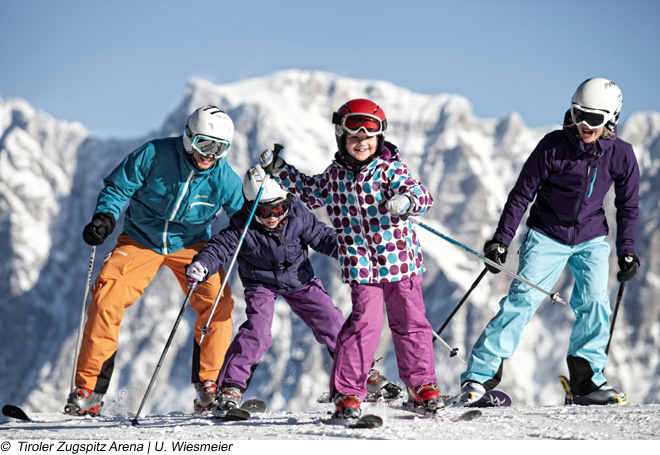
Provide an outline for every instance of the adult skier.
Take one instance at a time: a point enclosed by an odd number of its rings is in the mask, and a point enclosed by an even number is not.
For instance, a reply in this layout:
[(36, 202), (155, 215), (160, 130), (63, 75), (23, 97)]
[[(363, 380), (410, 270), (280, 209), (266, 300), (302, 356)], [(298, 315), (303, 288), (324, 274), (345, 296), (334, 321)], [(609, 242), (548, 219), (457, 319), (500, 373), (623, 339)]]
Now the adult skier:
[[(234, 131), (233, 121), (226, 113), (214, 106), (206, 106), (195, 111), (188, 117), (183, 136), (152, 140), (129, 154), (104, 181), (91, 222), (83, 229), (83, 240), (90, 245), (101, 245), (112, 232), (124, 206), (130, 201), (125, 217), (123, 232), (118, 237), (116, 246), (107, 257), (91, 290), (92, 299), (88, 311), (75, 377), (75, 388), (68, 399), (64, 412), (72, 415), (99, 414), (112, 375), (117, 351), (120, 326), (124, 313), (143, 293), (146, 287), (162, 266), (170, 267), (184, 292), (188, 285), (184, 268), (210, 237), (211, 224), (222, 208), (230, 217), (243, 206), (241, 180), (225, 159), (230, 149)], [(197, 394), (194, 404), (197, 410), (203, 410), (215, 401), (217, 390), (215, 382), (231, 339), (233, 302), (230, 288), (226, 287), (210, 325), (211, 333), (200, 348), (198, 341), (201, 332), (195, 331), (192, 362), (192, 378)], [(196, 289), (190, 300), (191, 307), (198, 315), (195, 327), (204, 326), (217, 296), (225, 272), (221, 271)]]
[[(605, 239), (609, 231), (602, 204), (606, 194), (614, 184), (617, 229), (616, 246), (619, 270), (617, 277), (620, 282), (630, 281), (640, 265), (635, 249), (638, 210), (639, 170), (632, 146), (616, 136), (616, 128), (622, 104), (620, 88), (608, 79), (592, 78), (580, 83), (572, 98), (571, 107), (565, 114), (563, 128), (547, 134), (539, 143), (525, 163), (514, 187), (508, 197), (493, 238), (485, 243), (485, 257), (499, 263), (505, 262), (509, 245), (529, 204), (534, 201), (527, 222), (528, 229), (520, 250), (518, 275), (543, 288), (552, 289), (567, 264), (575, 280), (570, 303), (576, 319), (570, 337), (567, 358), (572, 393), (576, 404), (627, 404), (627, 396), (609, 385), (603, 373), (607, 360), (606, 347), (608, 343), (611, 311), (608, 289), (610, 247)], [(500, 310), (488, 324), (474, 346), (465, 372), (461, 376), (463, 405), (479, 399), (486, 391), (495, 388), (502, 378), (504, 360), (511, 357), (519, 343), (523, 330), (544, 299), (544, 295), (523, 282), (514, 279), (507, 296), (500, 301)], [(500, 270), (490, 267), (495, 274)]]

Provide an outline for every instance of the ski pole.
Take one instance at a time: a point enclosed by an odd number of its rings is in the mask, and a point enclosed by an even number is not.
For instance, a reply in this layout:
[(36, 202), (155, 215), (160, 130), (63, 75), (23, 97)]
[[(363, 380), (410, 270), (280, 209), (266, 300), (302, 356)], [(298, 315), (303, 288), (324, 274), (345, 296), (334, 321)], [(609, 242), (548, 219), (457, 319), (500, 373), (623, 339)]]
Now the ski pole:
[(196, 283), (192, 283), (189, 285), (189, 289), (179, 314), (176, 320), (157, 365), (138, 410), (134, 419), (132, 419), (131, 424), (135, 426), (139, 425), (138, 419), (146, 402), (156, 378), (171, 344), (174, 336), (182, 319), (189, 301), (196, 287)]
[[(245, 226), (239, 239), (235, 252), (225, 273), (225, 276), (221, 284), (221, 287), (216, 298), (207, 321), (204, 327), (197, 327), (201, 332), (199, 343), (200, 347), (206, 334), (210, 332), (208, 328), (216, 308), (218, 304), (224, 289), (227, 283), (232, 269), (236, 261), (242, 245), (255, 212), (266, 182), (269, 177), (269, 173), (265, 173), (263, 181), (257, 194)], [(279, 152), (283, 147), (279, 144), (274, 144), (274, 156), (276, 157)]]
[(450, 350), (450, 357), (452, 357), (456, 356), (462, 363), (466, 364), (465, 360), (460, 357), (457, 352), (458, 350), (457, 348), (453, 348), (448, 344), (434, 331), (433, 332), (434, 337), (438, 339), (445, 346)]
[(82, 341), (84, 322), (87, 306), (87, 301), (90, 288), (95, 257), (96, 246), (92, 246), (87, 278), (80, 319), (76, 347), (74, 353), (73, 368), (71, 380), (71, 393), (75, 388), (75, 377), (76, 373), (78, 356)]
[(417, 224), (440, 237), (448, 242), (460, 247), (466, 251), (478, 257), (488, 264), (506, 273), (512, 277), (524, 283), (541, 292), (551, 298), (552, 303), (559, 302), (567, 306), (567, 303), (559, 296), (559, 292), (551, 293), (545, 290), (503, 267), (503, 266), (493, 261), (451, 238), (446, 236), (433, 228), (411, 217), (410, 219), (413, 223)]
[(605, 354), (608, 355), (610, 345), (613, 334), (614, 328), (615, 323), (619, 307), (621, 302), (624, 289), (625, 285), (625, 282), (621, 282), (619, 288), (616, 301), (615, 308), (612, 318), (610, 330), (610, 340), (609, 340), (605, 350)]
[[(454, 316), (467, 299), (468, 297), (487, 273), (488, 269), (487, 270), (486, 266), (477, 278), (467, 292), (459, 302), (442, 325), (435, 333), (439, 336), (446, 327), (450, 321)], [(436, 339), (434, 336), (433, 343)]]

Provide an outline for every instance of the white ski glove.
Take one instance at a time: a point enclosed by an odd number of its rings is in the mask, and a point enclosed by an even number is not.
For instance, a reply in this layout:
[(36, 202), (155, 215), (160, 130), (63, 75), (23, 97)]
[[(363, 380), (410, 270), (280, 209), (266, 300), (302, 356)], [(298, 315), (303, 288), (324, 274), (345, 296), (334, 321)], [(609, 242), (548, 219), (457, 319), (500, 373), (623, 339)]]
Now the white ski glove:
[(411, 200), (407, 195), (403, 194), (399, 194), (384, 203), (384, 207), (394, 216), (403, 217), (407, 217), (412, 207)]
[(197, 261), (195, 261), (187, 267), (186, 272), (187, 277), (187, 281), (192, 284), (197, 284), (205, 281), (208, 273), (208, 269), (204, 265)]

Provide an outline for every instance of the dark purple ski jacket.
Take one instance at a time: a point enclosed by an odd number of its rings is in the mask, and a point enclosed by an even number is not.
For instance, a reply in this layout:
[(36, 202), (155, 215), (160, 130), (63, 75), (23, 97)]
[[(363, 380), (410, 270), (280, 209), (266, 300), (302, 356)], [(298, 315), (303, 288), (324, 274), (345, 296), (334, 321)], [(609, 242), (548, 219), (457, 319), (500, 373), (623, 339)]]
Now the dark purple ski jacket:
[[(293, 198), (290, 213), (278, 230), (266, 228), (254, 218), (247, 232), (237, 259), (239, 276), (244, 287), (263, 286), (274, 291), (293, 292), (305, 285), (316, 275), (308, 258), (308, 247), (337, 259), (338, 255), (336, 232), (317, 219), (297, 198)], [(210, 276), (233, 258), (252, 206), (246, 203), (243, 208), (231, 217), (229, 226), (214, 235), (191, 261), (198, 261), (207, 267)]]
[(612, 140), (601, 139), (588, 145), (581, 141), (574, 127), (566, 127), (548, 134), (541, 140), (526, 162), (513, 189), (509, 195), (498, 224), (494, 238), (508, 246), (513, 238), (529, 203), (536, 198), (527, 220), (527, 226), (565, 245), (575, 245), (607, 234), (609, 230), (603, 207), (603, 199), (610, 188), (614, 183), (617, 230), (616, 247), (618, 256), (635, 253), (635, 242), (639, 210), (638, 205), (639, 169), (632, 145), (618, 138)]

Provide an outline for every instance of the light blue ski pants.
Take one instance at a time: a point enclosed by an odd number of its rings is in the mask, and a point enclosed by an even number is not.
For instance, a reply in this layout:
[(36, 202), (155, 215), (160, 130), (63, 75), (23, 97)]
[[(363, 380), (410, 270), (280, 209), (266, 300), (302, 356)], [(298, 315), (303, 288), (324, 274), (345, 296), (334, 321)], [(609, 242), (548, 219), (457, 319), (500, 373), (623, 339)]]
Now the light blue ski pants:
[[(593, 371), (592, 381), (598, 386), (606, 382), (603, 373), (607, 360), (605, 349), (609, 339), (609, 326), (611, 307), (607, 290), (610, 248), (604, 236), (573, 246), (564, 245), (534, 230), (529, 230), (520, 251), (518, 275), (550, 293), (567, 264), (576, 280), (569, 301), (576, 318), (570, 337), (568, 356), (580, 357), (588, 361)], [(510, 287), (509, 294), (500, 301), (500, 310), (488, 324), (474, 346), (465, 372), (461, 376), (461, 384), (468, 380), (484, 383), (496, 384), (500, 380), (496, 376), (503, 360), (512, 357), (520, 341), (523, 330), (542, 302), (547, 298), (545, 294), (518, 280), (514, 279)]]

